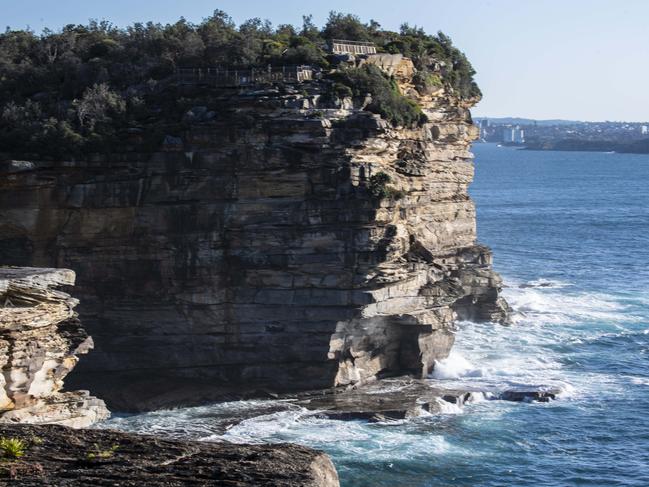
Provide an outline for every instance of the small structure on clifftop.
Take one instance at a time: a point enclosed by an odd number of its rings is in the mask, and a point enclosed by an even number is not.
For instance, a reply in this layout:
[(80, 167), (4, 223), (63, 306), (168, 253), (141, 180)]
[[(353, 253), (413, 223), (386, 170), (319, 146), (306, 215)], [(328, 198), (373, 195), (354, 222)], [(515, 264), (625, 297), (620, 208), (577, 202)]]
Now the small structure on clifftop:
[(63, 386), (63, 379), (74, 367), (78, 360), (77, 355), (86, 353), (93, 348), (93, 341), (81, 326), (74, 308), (79, 301), (56, 288), (60, 286), (72, 286), (75, 281), (75, 272), (66, 269), (28, 268), (0, 268), (0, 368), (0, 423), (53, 423), (75, 427), (85, 427), (110, 416), (103, 401), (89, 395), (88, 391), (60, 392)]
[(332, 54), (350, 54), (354, 55), (363, 54), (376, 54), (377, 52), (376, 46), (370, 42), (346, 40), (334, 39), (329, 42)]

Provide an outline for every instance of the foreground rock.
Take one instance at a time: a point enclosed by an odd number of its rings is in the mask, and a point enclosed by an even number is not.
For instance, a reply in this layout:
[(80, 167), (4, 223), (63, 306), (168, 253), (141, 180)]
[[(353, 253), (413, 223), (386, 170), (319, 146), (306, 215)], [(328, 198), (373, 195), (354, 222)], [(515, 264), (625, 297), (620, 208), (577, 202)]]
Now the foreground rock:
[[(326, 80), (283, 86), (237, 88), (169, 87), (169, 99), (201, 100), (185, 120), (189, 127), (158, 151), (101, 154), (82, 160), (0, 160), (0, 261), (24, 265), (64, 265), (77, 271), (81, 316), (98, 349), (74, 371), (74, 386), (92, 389), (117, 409), (141, 409), (157, 405), (180, 405), (210, 391), (213, 400), (262, 391), (283, 392), (356, 384), (402, 373), (426, 376), (435, 362), (447, 356), (454, 340), (453, 325), (455, 318), (505, 321), (508, 307), (499, 296), (501, 278), (492, 270), (490, 250), (476, 242), (476, 211), (467, 191), (474, 175), (470, 143), (478, 136), (468, 110), (474, 102), (442, 89), (421, 95), (413, 85), (413, 63), (401, 56), (380, 55), (373, 62), (394, 75), (401, 91), (420, 106), (428, 121), (417, 127), (394, 127), (380, 116), (362, 109), (367, 103), (332, 97)], [(207, 120), (193, 115), (209, 111), (215, 115)]]
[(24, 457), (11, 461), (6, 459), (0, 463), (0, 485), (41, 486), (101, 486), (146, 487), (212, 486), (335, 487), (339, 485), (337, 473), (328, 456), (321, 452), (295, 445), (248, 445), (170, 440), (164, 440), (156, 437), (130, 434), (107, 430), (74, 430), (59, 426), (0, 425), (0, 437), (14, 437), (23, 439), (27, 445)]
[(93, 346), (92, 340), (81, 326), (74, 308), (79, 302), (68, 294), (55, 288), (74, 285), (75, 273), (65, 269), (16, 268), (0, 268), (0, 364), (2, 371), (0, 378), (0, 423), (56, 423), (77, 427), (83, 427), (108, 417), (109, 413), (102, 401), (89, 395), (87, 391), (61, 392), (64, 378), (77, 363), (79, 354), (86, 354)]

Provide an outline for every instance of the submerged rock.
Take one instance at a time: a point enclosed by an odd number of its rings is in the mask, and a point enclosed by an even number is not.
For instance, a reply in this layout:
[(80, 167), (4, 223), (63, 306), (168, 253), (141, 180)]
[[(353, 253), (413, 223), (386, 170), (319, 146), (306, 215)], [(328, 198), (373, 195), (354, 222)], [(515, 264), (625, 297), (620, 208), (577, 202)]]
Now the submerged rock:
[(65, 269), (16, 268), (0, 268), (0, 364), (2, 371), (0, 378), (0, 423), (56, 423), (77, 427), (83, 427), (108, 417), (109, 413), (102, 401), (89, 395), (87, 391), (62, 392), (63, 379), (77, 363), (78, 355), (87, 353), (93, 346), (92, 340), (81, 326), (74, 308), (79, 302), (68, 294), (55, 288), (74, 285), (75, 273)]
[(508, 390), (504, 391), (497, 396), (498, 399), (502, 400), (518, 402), (548, 402), (555, 399), (562, 391), (556, 388), (546, 388), (542, 387), (540, 388), (523, 388)]
[(293, 444), (270, 445), (248, 445), (159, 439), (152, 436), (138, 435), (106, 430), (71, 429), (60, 426), (0, 425), (0, 437), (22, 439), (26, 445), (24, 456), (14, 460), (5, 459), (0, 465), (0, 485), (41, 486), (78, 487), (98, 486), (149, 487), (209, 486), (272, 487), (338, 487), (339, 483), (336, 470), (328, 456), (322, 452)]

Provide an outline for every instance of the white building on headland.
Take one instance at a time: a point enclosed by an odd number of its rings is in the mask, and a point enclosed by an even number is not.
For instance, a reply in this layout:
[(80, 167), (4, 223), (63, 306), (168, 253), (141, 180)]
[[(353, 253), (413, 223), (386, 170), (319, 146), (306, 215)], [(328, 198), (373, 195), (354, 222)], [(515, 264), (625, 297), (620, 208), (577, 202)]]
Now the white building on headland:
[(643, 125), (640, 127), (640, 131), (642, 135), (646, 135), (649, 134), (649, 127), (645, 125)]
[(525, 141), (524, 136), (524, 130), (517, 126), (515, 127), (508, 127), (503, 129), (503, 143), (514, 144), (524, 144)]

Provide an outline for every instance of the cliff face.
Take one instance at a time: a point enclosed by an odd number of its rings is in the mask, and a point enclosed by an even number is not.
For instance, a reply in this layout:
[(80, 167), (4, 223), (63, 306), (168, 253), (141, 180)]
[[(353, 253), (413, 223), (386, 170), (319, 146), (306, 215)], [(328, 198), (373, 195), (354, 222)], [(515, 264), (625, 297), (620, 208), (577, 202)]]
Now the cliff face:
[(440, 90), (421, 96), (411, 83), (412, 67), (400, 59), (382, 63), (397, 76), (401, 90), (418, 101), (429, 121), (419, 128), (396, 128), (346, 99), (323, 103), (324, 82), (254, 91), (213, 90), (207, 107), (196, 107), (185, 116), (193, 123), (180, 144), (167, 144), (167, 151), (152, 154), (128, 153), (76, 161), (4, 161), (0, 171), (0, 263), (69, 267), (77, 271), (80, 313), (98, 348), (79, 368), (75, 379), (123, 407), (141, 406), (142, 397), (195, 383), (208, 384), (222, 392), (316, 388), (354, 383), (395, 373), (427, 374), (436, 359), (446, 357), (453, 343), (453, 319), (504, 320), (507, 306), (498, 296), (501, 279), (492, 271), (490, 250), (476, 243), (475, 210), (466, 190), (474, 175), (469, 145), (476, 136), (468, 111), (470, 104)]
[(74, 284), (75, 276), (71, 270), (22, 268), (0, 268), (0, 364), (2, 371), (0, 378), (0, 423), (55, 423), (78, 427), (88, 426), (98, 420), (106, 419), (109, 415), (102, 401), (88, 395), (88, 391), (61, 392), (64, 378), (77, 363), (77, 355), (87, 353), (93, 346), (92, 339), (86, 334), (73, 310), (78, 301), (55, 287)]

